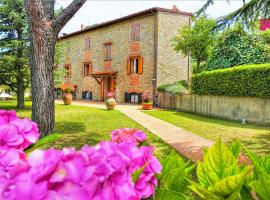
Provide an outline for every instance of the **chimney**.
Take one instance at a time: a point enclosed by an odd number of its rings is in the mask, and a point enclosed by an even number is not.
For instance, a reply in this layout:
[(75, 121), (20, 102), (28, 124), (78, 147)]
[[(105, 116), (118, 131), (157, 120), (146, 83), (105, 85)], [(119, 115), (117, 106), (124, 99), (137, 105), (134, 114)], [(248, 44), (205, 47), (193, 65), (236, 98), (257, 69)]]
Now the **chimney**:
[(82, 30), (86, 28), (86, 25), (81, 24), (81, 30)]
[(180, 11), (176, 5), (173, 5), (173, 6), (172, 10), (176, 12), (179, 12)]

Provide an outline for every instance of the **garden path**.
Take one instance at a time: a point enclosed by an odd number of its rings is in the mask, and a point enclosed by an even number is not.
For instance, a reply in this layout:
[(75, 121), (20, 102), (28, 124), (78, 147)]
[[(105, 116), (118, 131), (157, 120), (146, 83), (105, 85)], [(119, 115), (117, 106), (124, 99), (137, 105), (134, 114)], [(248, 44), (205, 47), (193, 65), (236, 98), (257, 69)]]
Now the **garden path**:
[[(175, 126), (169, 123), (141, 112), (141, 105), (123, 104), (118, 104), (115, 108), (144, 127), (151, 132), (155, 134), (161, 138), (165, 142), (172, 146), (184, 156), (194, 161), (195, 162), (202, 159), (203, 151), (204, 148), (210, 146), (214, 143), (201, 137), (183, 129)], [(93, 102), (80, 100), (75, 100), (77, 101), (73, 101), (72, 105), (92, 107), (103, 109), (106, 109), (104, 103)], [(62, 103), (62, 101), (55, 101), (58, 103)]]

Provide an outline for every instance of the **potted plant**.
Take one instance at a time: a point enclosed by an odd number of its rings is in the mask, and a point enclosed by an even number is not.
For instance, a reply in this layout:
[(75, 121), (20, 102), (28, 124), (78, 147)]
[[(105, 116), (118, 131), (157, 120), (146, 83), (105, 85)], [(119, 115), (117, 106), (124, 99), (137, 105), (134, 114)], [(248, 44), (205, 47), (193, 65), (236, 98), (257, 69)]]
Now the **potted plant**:
[(142, 108), (145, 110), (151, 110), (153, 107), (153, 102), (151, 101), (152, 97), (150, 93), (148, 92), (143, 92), (141, 96), (143, 102), (142, 103)]
[(106, 106), (108, 110), (114, 110), (116, 103), (114, 96), (114, 93), (110, 92), (109, 91), (106, 95)]
[(72, 102), (72, 94), (75, 90), (75, 87), (71, 85), (61, 85), (60, 88), (63, 94), (62, 97), (63, 101), (65, 105), (70, 105)]

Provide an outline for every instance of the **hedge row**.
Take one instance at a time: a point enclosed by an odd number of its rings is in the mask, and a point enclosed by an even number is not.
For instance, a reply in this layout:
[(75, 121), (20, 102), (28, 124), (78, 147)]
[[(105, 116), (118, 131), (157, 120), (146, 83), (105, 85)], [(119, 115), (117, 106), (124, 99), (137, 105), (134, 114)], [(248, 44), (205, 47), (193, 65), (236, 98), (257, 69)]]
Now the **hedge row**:
[(270, 63), (265, 64), (249, 65), (240, 66), (224, 69), (220, 69), (211, 71), (207, 71), (197, 74), (192, 77), (191, 88), (192, 92), (196, 94), (224, 95), (229, 96), (240, 96), (263, 97), (270, 97)]

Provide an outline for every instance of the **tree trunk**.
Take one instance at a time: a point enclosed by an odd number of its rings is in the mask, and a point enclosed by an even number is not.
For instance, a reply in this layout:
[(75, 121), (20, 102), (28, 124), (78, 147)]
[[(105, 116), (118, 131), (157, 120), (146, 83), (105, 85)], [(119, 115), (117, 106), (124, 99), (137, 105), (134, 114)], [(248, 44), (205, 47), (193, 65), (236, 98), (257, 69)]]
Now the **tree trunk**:
[(200, 68), (201, 59), (197, 58), (197, 69), (199, 72)]
[[(56, 41), (55, 35), (48, 29), (43, 32), (41, 38), (31, 38), (30, 41), (32, 48), (31, 58), (30, 60), (31, 70), (32, 92), (32, 120), (38, 123), (41, 136), (47, 135), (53, 132), (54, 128), (54, 122), (55, 118), (54, 114), (55, 110), (54, 101), (54, 88), (53, 73), (52, 66), (53, 68), (54, 49)], [(38, 43), (41, 46), (37, 46)]]
[(24, 83), (23, 78), (21, 74), (18, 74), (17, 95), (17, 108), (20, 109), (24, 108), (25, 106), (24, 91)]
[(56, 17), (54, 15), (54, 8), (55, 0), (25, 0), (25, 5), (28, 17), (31, 36), (30, 37), (31, 52), (30, 57), (32, 92), (32, 120), (38, 123), (40, 132), (42, 137), (53, 132), (55, 116), (54, 97), (54, 85), (53, 74), (54, 56), (55, 46), (58, 34), (62, 28), (73, 16), (87, 0), (75, 0)]
[(19, 28), (17, 29), (18, 39), (21, 43), (18, 48), (17, 56), (19, 60), (16, 62), (17, 68), (17, 92), (16, 90), (17, 96), (17, 108), (20, 109), (25, 107), (24, 96), (24, 90), (25, 92), (24, 84), (24, 80), (22, 71), (23, 65), (22, 61), (20, 60), (23, 56), (23, 49), (24, 47), (22, 42), (21, 42), (23, 39), (23, 33), (22, 28)]

